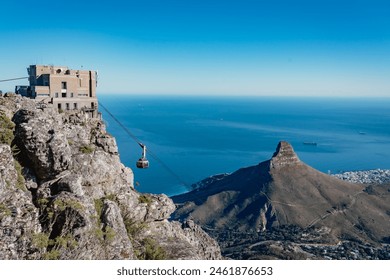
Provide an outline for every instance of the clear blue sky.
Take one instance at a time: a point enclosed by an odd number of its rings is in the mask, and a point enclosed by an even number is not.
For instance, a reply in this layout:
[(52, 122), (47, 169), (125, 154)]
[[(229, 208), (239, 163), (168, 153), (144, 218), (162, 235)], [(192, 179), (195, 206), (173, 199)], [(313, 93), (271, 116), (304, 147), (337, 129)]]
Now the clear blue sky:
[[(95, 69), (99, 71), (99, 93), (139, 93), (202, 94), (299, 95), (390, 96), (390, 1), (364, 0), (215, 0), (169, 0), (51, 1), (3, 1), (0, 12), (0, 79), (26, 76), (26, 66), (33, 64), (66, 65), (73, 68)], [(1, 90), (12, 90), (16, 82), (0, 84)]]

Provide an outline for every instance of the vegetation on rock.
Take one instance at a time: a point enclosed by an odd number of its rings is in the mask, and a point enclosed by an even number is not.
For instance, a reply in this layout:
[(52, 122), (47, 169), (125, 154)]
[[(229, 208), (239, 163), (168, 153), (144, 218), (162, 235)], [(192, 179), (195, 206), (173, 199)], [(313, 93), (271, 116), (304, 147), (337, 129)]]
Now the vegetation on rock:
[(15, 126), (13, 122), (6, 116), (4, 112), (0, 111), (0, 144), (6, 144), (10, 146), (14, 138), (13, 131)]
[(143, 194), (141, 195), (140, 195), (138, 199), (139, 203), (147, 203), (145, 204), (150, 205), (152, 202), (152, 200), (150, 196), (151, 195)]
[(94, 148), (94, 147), (87, 145), (83, 145), (85, 146), (81, 146), (79, 149), (79, 151), (85, 154), (89, 154), (93, 153), (95, 149)]

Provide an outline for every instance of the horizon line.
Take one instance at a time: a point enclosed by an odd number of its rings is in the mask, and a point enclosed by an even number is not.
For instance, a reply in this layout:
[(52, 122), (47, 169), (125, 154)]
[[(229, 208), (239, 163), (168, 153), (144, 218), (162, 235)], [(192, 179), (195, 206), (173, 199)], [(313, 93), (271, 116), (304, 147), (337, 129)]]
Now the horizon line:
[(97, 96), (98, 95), (106, 96), (111, 95), (119, 96), (117, 95), (126, 96), (135, 96), (166, 97), (218, 97), (222, 98), (235, 97), (241, 97), (245, 98), (250, 97), (255, 97), (278, 98), (340, 98), (346, 98), (351, 99), (370, 98), (378, 98), (385, 99), (390, 98), (390, 93), (387, 95), (365, 95), (361, 94), (357, 95), (345, 94), (339, 94), (341, 95), (334, 94), (328, 95), (330, 94), (239, 94), (225, 93), (227, 94), (219, 93), (178, 93), (156, 92), (127, 92), (129, 93), (121, 92), (97, 92)]

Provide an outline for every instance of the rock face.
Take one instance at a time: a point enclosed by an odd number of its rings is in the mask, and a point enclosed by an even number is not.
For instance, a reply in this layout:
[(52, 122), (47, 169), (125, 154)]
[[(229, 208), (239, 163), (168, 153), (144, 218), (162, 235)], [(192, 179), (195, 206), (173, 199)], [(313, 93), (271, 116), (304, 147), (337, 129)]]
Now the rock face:
[(51, 118), (47, 118), (48, 114), (43, 114), (38, 111), (33, 111), (24, 109), (20, 109), (14, 116), (13, 121), (18, 124), (15, 133), (17, 144), (19, 147), (23, 147), (23, 152), (30, 162), (30, 166), (34, 169), (36, 175), (39, 180), (46, 180), (55, 178), (57, 175), (66, 170), (71, 162), (71, 154), (69, 145), (62, 124), (62, 119), (61, 115), (51, 114)]
[[(174, 219), (181, 220), (189, 217), (216, 237), (222, 246), (226, 254), (228, 245), (242, 251), (235, 245), (240, 244), (246, 248), (256, 248), (260, 238), (270, 237), (277, 230), (282, 233), (278, 236), (288, 236), (291, 228), (300, 228), (302, 233), (306, 232), (307, 236), (315, 235), (317, 239), (303, 238), (298, 240), (310, 240), (314, 242), (334, 245), (339, 242), (350, 241), (361, 243), (379, 244), (388, 242), (390, 229), (390, 198), (387, 186), (367, 186), (346, 182), (318, 171), (300, 161), (290, 144), (283, 141), (278, 144), (276, 151), (271, 159), (263, 162), (258, 165), (241, 169), (218, 180), (211, 180), (209, 184), (204, 184), (189, 193), (172, 197), (178, 208), (173, 215)], [(252, 235), (251, 240), (247, 245), (243, 240), (247, 239), (251, 231)], [(291, 246), (291, 251), (304, 249)], [(312, 258), (311, 253), (307, 253), (303, 258)], [(272, 244), (279, 247), (283, 251), (283, 246)], [(317, 236), (318, 231), (323, 235)], [(249, 253), (247, 257), (254, 256)], [(281, 228), (287, 229), (281, 232)]]
[(89, 119), (82, 113), (59, 113), (53, 108), (38, 108), (33, 100), (11, 95), (7, 97), (0, 97), (0, 110), (2, 117), (9, 126), (6, 131), (11, 133), (12, 139), (3, 139), (0, 150), (0, 259), (221, 259), (219, 245), (199, 227), (189, 221), (182, 223), (167, 221), (175, 207), (171, 199), (164, 195), (140, 194), (133, 188), (133, 171), (120, 162), (115, 140), (107, 133), (103, 122), (96, 119)]
[(18, 173), (15, 167), (15, 164), (10, 147), (7, 145), (0, 144), (0, 259), (31, 259), (40, 258), (37, 250), (32, 243), (32, 236), (36, 233), (41, 231), (41, 226), (39, 222), (39, 212), (32, 202), (32, 196), (25, 190), (24, 185), (18, 184)]
[(300, 164), (301, 163), (298, 157), (289, 143), (285, 141), (281, 141), (278, 145), (276, 149), (276, 152), (274, 153), (270, 163), (272, 168), (281, 168), (287, 166), (295, 166)]

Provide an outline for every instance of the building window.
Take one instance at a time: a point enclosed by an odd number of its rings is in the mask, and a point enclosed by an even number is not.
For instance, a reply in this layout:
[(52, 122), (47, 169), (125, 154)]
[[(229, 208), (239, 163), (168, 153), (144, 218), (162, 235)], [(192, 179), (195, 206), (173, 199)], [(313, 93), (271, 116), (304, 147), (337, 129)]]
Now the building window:
[(77, 111), (77, 106), (78, 108), (77, 103), (72, 104), (75, 106), (73, 106), (75, 111), (76, 109)]
[(57, 91), (55, 94), (55, 98), (58, 98), (59, 95)]
[(74, 97), (74, 93), (72, 91), (71, 96), (72, 99)]
[(67, 89), (67, 83), (65, 82), (61, 82), (61, 89)]
[(66, 110), (70, 110), (70, 108), (69, 103), (66, 103)]
[(49, 75), (42, 75), (43, 82), (43, 86), (48, 86), (49, 84)]
[(62, 109), (61, 104), (62, 103), (58, 103), (58, 109), (61, 110)]
[(63, 92), (62, 95), (63, 98), (66, 98), (67, 96), (66, 92)]

